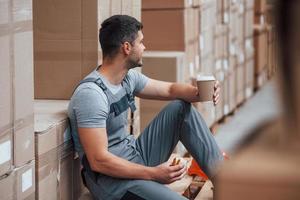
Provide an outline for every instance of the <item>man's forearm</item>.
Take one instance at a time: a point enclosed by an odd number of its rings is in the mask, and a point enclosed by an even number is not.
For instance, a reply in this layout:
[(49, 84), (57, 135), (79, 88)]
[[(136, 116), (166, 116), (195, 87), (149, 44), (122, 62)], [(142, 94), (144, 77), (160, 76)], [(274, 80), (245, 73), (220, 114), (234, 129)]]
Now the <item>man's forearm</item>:
[(153, 174), (154, 168), (145, 166), (128, 161), (113, 154), (109, 152), (108, 152), (101, 156), (101, 159), (95, 160), (94, 159), (93, 170), (113, 177), (124, 178), (136, 179), (153, 180)]
[(197, 87), (192, 86), (191, 84), (187, 84), (173, 83), (170, 87), (170, 92), (169, 92), (171, 96), (175, 99), (182, 99), (188, 102), (193, 102), (197, 101), (198, 97), (198, 92)]

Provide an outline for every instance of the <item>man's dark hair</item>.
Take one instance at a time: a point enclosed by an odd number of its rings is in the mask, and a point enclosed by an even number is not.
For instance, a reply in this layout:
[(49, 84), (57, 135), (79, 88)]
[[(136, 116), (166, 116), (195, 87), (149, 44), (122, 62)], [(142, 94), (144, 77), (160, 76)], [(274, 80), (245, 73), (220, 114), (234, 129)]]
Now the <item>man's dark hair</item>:
[(104, 59), (106, 57), (108, 57), (113, 58), (118, 52), (120, 47), (124, 42), (128, 42), (132, 44), (137, 37), (138, 31), (142, 30), (143, 26), (141, 22), (130, 16), (126, 15), (114, 15), (103, 22), (99, 31), (99, 40), (102, 50)]

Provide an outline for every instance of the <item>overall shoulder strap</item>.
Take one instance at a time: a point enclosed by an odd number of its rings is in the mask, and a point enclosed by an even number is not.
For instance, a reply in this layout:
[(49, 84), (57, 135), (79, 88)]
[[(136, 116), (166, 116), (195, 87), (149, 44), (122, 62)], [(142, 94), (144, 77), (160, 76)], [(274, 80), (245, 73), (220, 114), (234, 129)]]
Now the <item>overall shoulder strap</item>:
[(134, 97), (130, 88), (128, 77), (128, 75), (126, 75), (122, 83), (122, 85), (124, 88), (126, 92), (126, 95), (128, 100), (129, 106), (132, 112), (134, 112), (136, 110), (135, 101)]

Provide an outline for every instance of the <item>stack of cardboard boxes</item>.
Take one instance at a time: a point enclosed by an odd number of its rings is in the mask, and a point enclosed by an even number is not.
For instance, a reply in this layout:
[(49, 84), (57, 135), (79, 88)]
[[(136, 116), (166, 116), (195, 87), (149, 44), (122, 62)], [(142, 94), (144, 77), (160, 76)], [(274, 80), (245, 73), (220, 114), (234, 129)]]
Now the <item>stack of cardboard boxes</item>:
[[(1, 93), (0, 112), (0, 199), (78, 199), (83, 190), (80, 174), (80, 164), (71, 141), (66, 111), (68, 101), (74, 89), (81, 79), (97, 66), (98, 62), (98, 36), (97, 23), (114, 14), (128, 14), (140, 19), (141, 11), (141, 1), (132, 0), (112, 1), (84, 1), (80, 0), (72, 1), (33, 1), (29, 0), (19, 1), (4, 0), (0, 2), (0, 44), (1, 48), (0, 61), (1, 65), (0, 86)], [(139, 123), (138, 117), (131, 121), (132, 130), (139, 132), (137, 127)], [(135, 111), (132, 115), (138, 116), (139, 111)], [(34, 102), (34, 98), (47, 100), (38, 100)], [(105, 16), (107, 9), (110, 13)], [(56, 101), (48, 99), (59, 99)]]
[(273, 5), (265, 0), (255, 0), (254, 15), (254, 20), (255, 24), (254, 29), (255, 61), (255, 86), (257, 89), (264, 85), (267, 80), (273, 76), (276, 70), (278, 62), (276, 54), (277, 50), (277, 46), (275, 41), (276, 35), (276, 27), (273, 23)]
[(0, 21), (0, 44), (1, 48), (0, 59), (1, 72), (0, 79), (0, 89), (1, 93), (0, 110), (1, 114), (0, 121), (0, 189), (1, 187), (0, 199), (35, 199), (35, 171), (34, 148), (33, 111), (33, 42), (32, 19), (32, 0), (16, 1), (5, 0), (0, 2), (0, 10), (1, 14)]
[(35, 145), (36, 149), (35, 153), (36, 161), (36, 197), (39, 199), (78, 199), (80, 194), (84, 191), (82, 184), (78, 167), (80, 163), (79, 159), (74, 154), (74, 149), (70, 133), (70, 129), (66, 111), (68, 103), (68, 101), (56, 100), (36, 100), (34, 105), (35, 123)]
[[(215, 61), (214, 44), (215, 40), (214, 35), (217, 22), (217, 1), (213, 0), (204, 0), (206, 1), (201, 1), (199, 9), (199, 16), (200, 28), (199, 41), (198, 45), (200, 50), (199, 51), (200, 66), (197, 72), (195, 79), (200, 75), (211, 75), (215, 74)], [(214, 123), (216, 118), (215, 114), (216, 114), (215, 108), (212, 102), (208, 102), (196, 103), (197, 108), (201, 113), (204, 119), (210, 128)], [(222, 84), (224, 82), (221, 82), (221, 86)]]
[(245, 92), (245, 98), (247, 99), (251, 97), (253, 93), (254, 87), (254, 42), (253, 35), (254, 27), (253, 29), (254, 21), (253, 17), (254, 15), (254, 1), (249, 1), (245, 0), (245, 4), (244, 31), (244, 40), (245, 60), (245, 88), (244, 86)]
[[(162, 2), (146, 0), (142, 2), (142, 21), (144, 25), (144, 29), (145, 41), (147, 50), (164, 51), (182, 51), (185, 55), (182, 73), (184, 77), (184, 82), (189, 82), (194, 79), (199, 75), (213, 74), (220, 83), (222, 91), (219, 105), (215, 107), (211, 103), (200, 103), (194, 104), (202, 114), (208, 125), (211, 126), (223, 117), (234, 111), (236, 107), (252, 96), (258, 75), (267, 74), (261, 72), (269, 72), (270, 76), (274, 73), (276, 67), (269, 67), (273, 66), (275, 50), (270, 46), (274, 46), (274, 39), (273, 26), (257, 32), (254, 23), (255, 20), (265, 21), (258, 10), (264, 10), (264, 4), (253, 0), (248, 1), (244, 0), (238, 0), (234, 1), (228, 0), (216, 1), (212, 0), (202, 1), (190, 1), (180, 0), (171, 2), (167, 1)], [(147, 65), (142, 68), (147, 76)], [(173, 21), (181, 22), (176, 24), (169, 22)], [(272, 50), (267, 51), (267, 47)], [(156, 73), (161, 73), (158, 69)]]
[(142, 23), (145, 25), (143, 30), (145, 39), (145, 45), (147, 50), (156, 51), (181, 51), (185, 52), (185, 62), (184, 78), (186, 82), (190, 82), (190, 77), (194, 77), (195, 71), (199, 66), (198, 53), (199, 27), (198, 7), (193, 7), (193, 1), (184, 0), (168, 1), (144, 0), (146, 1), (142, 1)]
[[(35, 111), (35, 143), (36, 149), (35, 153), (36, 161), (36, 195), (38, 199), (78, 199), (84, 191), (80, 175), (80, 162), (75, 153), (70, 134), (69, 125), (66, 112), (68, 101), (64, 101), (70, 98), (74, 89), (81, 79), (102, 63), (102, 52), (98, 40), (98, 30), (105, 19), (114, 14), (127, 14), (135, 17), (140, 21), (141, 5), (141, 1), (131, 0), (114, 1), (106, 0), (98, 0), (88, 1), (76, 0), (75, 2), (45, 1), (47, 2), (34, 1), (33, 11), (34, 15), (34, 53), (35, 99), (44, 99), (42, 100), (36, 100), (34, 105)], [(134, 113), (130, 113), (128, 131), (139, 133), (139, 109)]]

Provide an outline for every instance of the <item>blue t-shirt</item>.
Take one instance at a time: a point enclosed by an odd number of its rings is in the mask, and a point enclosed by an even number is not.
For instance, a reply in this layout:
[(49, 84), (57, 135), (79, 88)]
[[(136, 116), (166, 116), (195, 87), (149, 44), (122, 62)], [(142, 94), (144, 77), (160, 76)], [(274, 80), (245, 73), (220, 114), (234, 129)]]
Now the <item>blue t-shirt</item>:
[[(77, 128), (105, 128), (107, 119), (109, 114), (109, 105), (108, 100), (106, 95), (100, 87), (94, 83), (90, 82), (82, 84), (76, 88), (72, 97), (69, 104), (68, 111), (72, 131), (72, 135), (76, 151), (77, 151), (81, 157), (83, 154), (83, 150), (79, 139), (78, 132)], [(129, 86), (134, 96), (144, 88), (148, 80), (146, 76), (135, 70), (131, 69), (128, 73)], [(106, 87), (110, 90), (112, 94), (117, 94), (122, 88), (122, 84), (114, 85), (110, 83), (105, 77), (95, 70), (89, 74), (86, 78), (101, 78)]]

